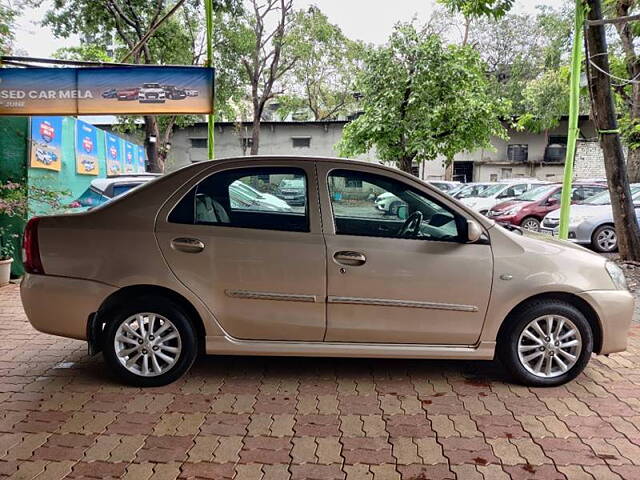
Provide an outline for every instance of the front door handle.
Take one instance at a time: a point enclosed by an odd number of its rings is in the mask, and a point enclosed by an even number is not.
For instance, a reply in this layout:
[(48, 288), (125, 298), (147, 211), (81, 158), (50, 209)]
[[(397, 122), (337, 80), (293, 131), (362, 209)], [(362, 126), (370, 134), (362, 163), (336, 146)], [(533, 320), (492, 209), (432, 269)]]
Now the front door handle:
[(366, 261), (366, 256), (360, 252), (348, 251), (339, 251), (334, 254), (333, 258), (338, 264), (352, 266), (358, 266), (363, 265)]
[(174, 250), (181, 251), (187, 253), (198, 253), (204, 250), (205, 246), (203, 242), (198, 239), (194, 238), (189, 238), (182, 237), (178, 238), (174, 238), (171, 242), (171, 246)]

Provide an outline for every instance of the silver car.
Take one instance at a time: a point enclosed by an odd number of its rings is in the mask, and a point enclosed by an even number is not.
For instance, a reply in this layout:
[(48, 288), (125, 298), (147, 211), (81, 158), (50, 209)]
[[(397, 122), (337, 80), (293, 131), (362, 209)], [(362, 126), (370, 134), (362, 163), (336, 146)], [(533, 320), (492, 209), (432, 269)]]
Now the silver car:
[[(568, 239), (572, 242), (588, 246), (599, 252), (611, 252), (617, 250), (617, 238), (614, 225), (610, 198), (608, 189), (592, 197), (579, 204), (571, 206)], [(555, 210), (547, 215), (543, 220), (540, 231), (542, 233), (558, 236), (560, 210)], [(640, 184), (631, 184), (631, 191), (636, 213), (640, 220)]]

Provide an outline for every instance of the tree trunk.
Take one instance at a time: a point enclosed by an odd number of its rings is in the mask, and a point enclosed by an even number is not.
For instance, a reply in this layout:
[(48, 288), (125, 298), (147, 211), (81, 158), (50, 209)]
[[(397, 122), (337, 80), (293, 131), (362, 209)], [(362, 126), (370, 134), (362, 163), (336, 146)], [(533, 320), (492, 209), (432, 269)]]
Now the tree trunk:
[[(622, 146), (619, 134), (615, 133), (600, 133), (600, 144), (603, 150), (606, 174), (611, 197), (611, 201), (620, 257), (626, 260), (640, 261), (640, 231), (632, 202)], [(596, 127), (599, 131), (609, 132), (617, 130), (618, 126), (610, 83), (608, 54), (605, 29), (603, 25), (587, 27), (585, 36), (587, 51), (587, 57), (597, 68), (589, 68), (588, 72), (589, 78), (592, 108)], [(586, 0), (589, 20), (602, 20), (601, 0)]]
[(407, 173), (412, 174), (412, 169), (411, 171), (413, 157), (404, 157), (399, 160), (398, 165), (399, 169)]
[(260, 114), (255, 113), (252, 124), (252, 142), (250, 151), (250, 155), (257, 155), (259, 151), (260, 131), (261, 121)]
[[(158, 143), (160, 140), (159, 130), (157, 120), (154, 116), (144, 116), (145, 128), (145, 147), (147, 152), (148, 162), (148, 171), (156, 173), (162, 173), (164, 170), (164, 162), (159, 158), (158, 151)], [(151, 136), (155, 136), (155, 143), (149, 140)]]
[(627, 159), (627, 173), (628, 179), (630, 183), (640, 183), (640, 149), (633, 149), (629, 148)]

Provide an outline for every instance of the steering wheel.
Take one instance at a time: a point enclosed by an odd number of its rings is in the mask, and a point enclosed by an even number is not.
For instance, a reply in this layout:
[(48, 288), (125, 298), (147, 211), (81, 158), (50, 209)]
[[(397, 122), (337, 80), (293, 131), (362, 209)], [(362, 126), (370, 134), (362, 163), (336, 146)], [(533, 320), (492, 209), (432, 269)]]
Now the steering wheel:
[(423, 220), (423, 215), (421, 211), (417, 210), (410, 215), (406, 220), (398, 232), (398, 236), (403, 237), (417, 237), (420, 230), (420, 226)]

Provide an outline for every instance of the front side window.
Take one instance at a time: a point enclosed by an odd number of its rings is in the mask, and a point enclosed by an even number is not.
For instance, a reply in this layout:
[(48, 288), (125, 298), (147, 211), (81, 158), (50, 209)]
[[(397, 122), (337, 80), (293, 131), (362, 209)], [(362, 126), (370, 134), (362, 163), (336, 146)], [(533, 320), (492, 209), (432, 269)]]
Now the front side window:
[[(309, 231), (309, 221), (307, 209), (307, 181), (304, 171), (296, 168), (276, 167), (237, 169), (213, 174), (200, 182), (179, 202), (170, 214), (168, 220), (172, 223), (196, 224), (292, 231)], [(291, 187), (283, 190), (282, 185)]]
[[(355, 235), (379, 237), (404, 238), (445, 241), (460, 241), (464, 237), (466, 220), (427, 195), (401, 182), (383, 176), (356, 171), (342, 170), (335, 170), (328, 176), (328, 183), (336, 234), (341, 235)], [(358, 189), (349, 186), (357, 183), (362, 186)]]

